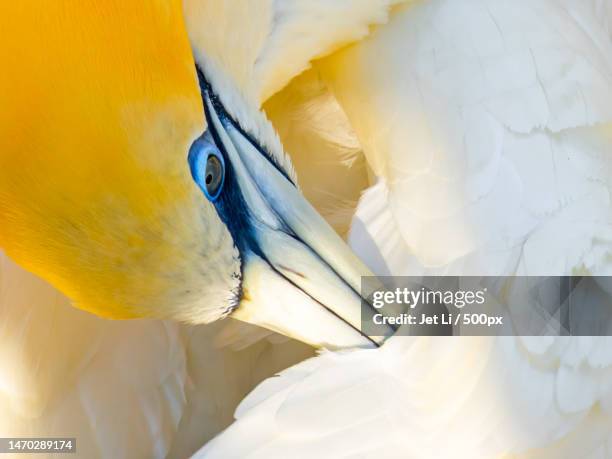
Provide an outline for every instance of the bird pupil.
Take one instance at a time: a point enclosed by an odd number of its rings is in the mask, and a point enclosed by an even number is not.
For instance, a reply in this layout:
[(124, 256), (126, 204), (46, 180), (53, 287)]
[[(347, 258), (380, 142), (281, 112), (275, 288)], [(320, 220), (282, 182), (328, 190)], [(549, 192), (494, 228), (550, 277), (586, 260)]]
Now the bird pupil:
[(208, 174), (206, 177), (206, 184), (209, 185), (212, 181), (212, 174)]

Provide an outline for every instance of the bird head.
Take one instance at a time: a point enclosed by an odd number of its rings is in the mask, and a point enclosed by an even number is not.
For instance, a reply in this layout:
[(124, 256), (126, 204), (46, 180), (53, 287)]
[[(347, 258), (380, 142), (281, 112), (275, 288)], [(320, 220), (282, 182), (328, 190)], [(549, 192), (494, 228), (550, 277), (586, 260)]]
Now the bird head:
[[(9, 38), (0, 46), (0, 58), (9, 70), (2, 75), (0, 98), (0, 244), (18, 263), (45, 278), (69, 296), (76, 306), (109, 318), (169, 318), (192, 323), (211, 322), (230, 316), (262, 326), (315, 345), (334, 347), (374, 346), (383, 340), (361, 333), (360, 277), (370, 273), (300, 192), (291, 165), (269, 122), (218, 68), (195, 63), (183, 22), (180, 4), (117, 2), (119, 14), (107, 5), (94, 16), (84, 7), (66, 8), (58, 3), (49, 5), (43, 16), (18, 5), (0, 21)], [(61, 28), (52, 22), (61, 17)]]

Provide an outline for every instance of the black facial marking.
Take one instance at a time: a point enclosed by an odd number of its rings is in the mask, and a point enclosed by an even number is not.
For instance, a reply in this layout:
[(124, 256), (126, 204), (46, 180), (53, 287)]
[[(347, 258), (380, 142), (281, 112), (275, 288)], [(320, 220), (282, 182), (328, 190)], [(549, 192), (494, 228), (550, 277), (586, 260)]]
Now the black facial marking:
[[(229, 123), (244, 136), (259, 153), (265, 156), (270, 163), (291, 183), (295, 186), (295, 182), (290, 178), (286, 172), (277, 162), (273, 155), (255, 141), (252, 135), (245, 131), (240, 124), (229, 115), (222, 104), (198, 65), (196, 65), (196, 69), (198, 77), (201, 92), (203, 97), (207, 93), (211, 101), (218, 116), (222, 123)], [(205, 103), (204, 105), (206, 118), (209, 130), (214, 131), (212, 124), (212, 120)], [(220, 140), (216, 133), (212, 132), (216, 145), (220, 146)]]

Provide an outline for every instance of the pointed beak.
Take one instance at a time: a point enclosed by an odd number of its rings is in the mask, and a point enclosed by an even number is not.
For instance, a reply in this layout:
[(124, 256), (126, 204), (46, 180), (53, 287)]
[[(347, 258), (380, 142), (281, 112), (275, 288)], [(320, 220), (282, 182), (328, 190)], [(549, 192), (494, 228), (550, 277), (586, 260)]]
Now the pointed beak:
[[(239, 199), (227, 199), (216, 206), (229, 228), (240, 251), (242, 260), (242, 291), (239, 306), (231, 313), (234, 318), (256, 324), (315, 346), (331, 348), (364, 347), (377, 347), (396, 330), (384, 328), (381, 336), (369, 336), (362, 331), (362, 314), (365, 321), (377, 312), (360, 294), (362, 277), (373, 275), (304, 197), (288, 176), (262, 147), (229, 115), (208, 84), (201, 75), (200, 80), (208, 125), (208, 134), (222, 152), (228, 171), (226, 187), (234, 187), (226, 192), (231, 195), (239, 192)], [(227, 214), (232, 212), (236, 215), (232, 222)], [(237, 225), (235, 219), (244, 219)]]

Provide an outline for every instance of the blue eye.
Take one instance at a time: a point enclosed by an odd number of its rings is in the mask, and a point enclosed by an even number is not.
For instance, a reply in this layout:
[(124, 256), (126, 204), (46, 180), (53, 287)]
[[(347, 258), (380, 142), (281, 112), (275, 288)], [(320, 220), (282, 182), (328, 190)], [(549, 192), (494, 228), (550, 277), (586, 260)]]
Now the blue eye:
[(202, 137), (198, 138), (192, 145), (189, 152), (189, 160), (192, 176), (205, 195), (211, 202), (215, 202), (218, 198), (223, 188), (225, 176), (225, 164), (223, 156), (210, 137), (209, 133), (205, 133)]

